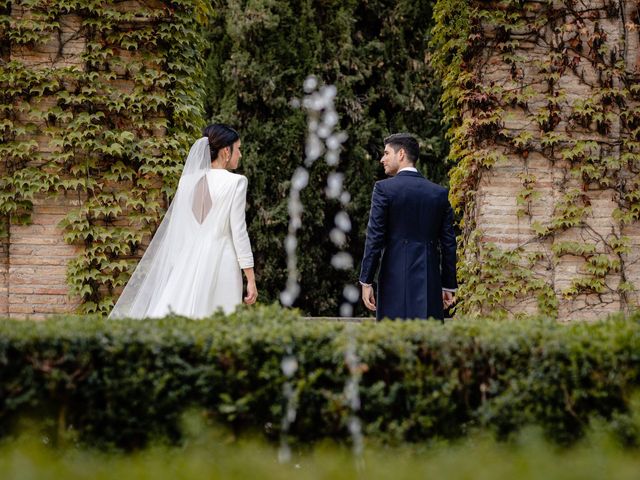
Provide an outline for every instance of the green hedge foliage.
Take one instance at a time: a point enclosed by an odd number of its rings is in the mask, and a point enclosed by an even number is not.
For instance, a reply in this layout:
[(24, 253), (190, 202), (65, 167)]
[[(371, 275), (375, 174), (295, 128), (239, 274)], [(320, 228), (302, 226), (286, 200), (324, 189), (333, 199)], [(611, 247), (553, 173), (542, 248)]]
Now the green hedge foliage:
[(0, 320), (0, 434), (9, 435), (22, 417), (34, 417), (47, 423), (52, 438), (131, 448), (143, 447), (150, 439), (160, 437), (177, 442), (181, 437), (180, 419), (185, 411), (196, 409), (215, 422), (240, 432), (257, 431), (277, 440), (284, 408), (282, 359), (294, 354), (299, 366), (290, 379), (298, 412), (289, 432), (292, 439), (306, 442), (327, 438), (349, 441), (347, 422), (352, 413), (344, 393), (350, 374), (344, 356), (352, 341), (360, 363), (354, 374), (359, 377), (360, 415), (366, 437), (387, 443), (420, 442), (428, 439), (461, 437), (476, 429), (493, 431), (500, 437), (508, 437), (527, 425), (538, 425), (550, 439), (567, 444), (581, 437), (594, 419), (631, 445), (640, 439), (640, 422), (633, 395), (640, 383), (640, 315), (594, 323), (562, 324), (537, 318), (513, 323), (457, 319), (443, 325), (437, 322), (366, 322), (358, 324), (300, 319), (295, 312), (272, 307), (261, 307), (199, 321), (177, 318), (140, 321), (111, 321), (94, 317), (59, 318), (43, 322)]
[[(249, 178), (248, 223), (256, 260), (258, 286), (267, 301), (277, 300), (286, 282), (286, 259), (283, 243), (288, 227), (287, 203), (291, 176), (304, 159), (304, 142), (307, 129), (304, 111), (291, 105), (292, 100), (303, 96), (303, 81), (313, 73), (323, 82), (337, 85), (337, 110), (341, 120), (340, 128), (350, 136), (343, 148), (339, 170), (345, 173), (345, 187), (353, 196), (349, 211), (353, 226), (347, 249), (354, 256), (354, 269), (338, 273), (329, 262), (336, 250), (328, 236), (340, 206), (337, 200), (328, 200), (324, 193), (329, 167), (319, 160), (311, 170), (309, 184), (302, 194), (305, 209), (302, 228), (299, 232), (298, 264), (302, 292), (296, 306), (314, 315), (337, 315), (345, 282), (357, 280), (373, 184), (384, 175), (379, 163), (385, 135), (398, 131), (410, 131), (419, 138), (422, 149), (420, 169), (435, 182), (447, 183), (444, 161), (448, 152), (439, 102), (441, 90), (428, 61), (433, 0), (312, 1), (288, 0), (227, 1), (214, 3), (215, 11), (208, 38), (209, 51), (205, 83), (206, 94), (205, 107), (208, 120), (227, 122), (237, 127), (243, 138), (243, 173)], [(359, 304), (356, 314), (365, 313)]]

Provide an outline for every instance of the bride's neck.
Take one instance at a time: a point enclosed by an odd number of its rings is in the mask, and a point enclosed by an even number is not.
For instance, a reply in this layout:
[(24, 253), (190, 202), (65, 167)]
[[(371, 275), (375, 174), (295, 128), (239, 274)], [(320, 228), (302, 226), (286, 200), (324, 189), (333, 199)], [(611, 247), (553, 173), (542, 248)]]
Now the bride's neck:
[(217, 161), (213, 161), (211, 164), (211, 169), (216, 169), (225, 170), (226, 168), (222, 163)]

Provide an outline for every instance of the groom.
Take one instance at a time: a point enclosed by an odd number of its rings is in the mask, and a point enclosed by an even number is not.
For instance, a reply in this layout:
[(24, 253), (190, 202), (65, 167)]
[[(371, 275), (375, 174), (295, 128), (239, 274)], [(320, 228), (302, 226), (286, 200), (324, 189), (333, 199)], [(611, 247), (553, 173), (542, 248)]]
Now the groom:
[[(384, 139), (384, 154), (381, 160), (386, 174), (392, 177), (375, 183), (373, 192), (360, 280), (362, 287), (362, 299), (369, 310), (376, 311), (377, 320), (387, 317), (393, 319), (434, 318), (444, 320), (444, 309), (453, 303), (453, 294), (457, 288), (456, 277), (456, 242), (453, 226), (453, 212), (449, 202), (447, 189), (425, 179), (414, 166), (419, 154), (419, 146), (417, 140), (409, 134), (397, 133)], [(374, 294), (372, 283), (379, 266), (377, 301)]]

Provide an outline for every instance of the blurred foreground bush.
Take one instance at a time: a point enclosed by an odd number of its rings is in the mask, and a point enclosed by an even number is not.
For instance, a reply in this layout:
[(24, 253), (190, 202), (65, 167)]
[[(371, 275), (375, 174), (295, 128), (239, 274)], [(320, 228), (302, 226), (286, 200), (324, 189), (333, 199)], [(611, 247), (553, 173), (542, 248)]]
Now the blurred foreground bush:
[(640, 421), (633, 394), (640, 384), (640, 316), (615, 318), (596, 323), (561, 324), (541, 319), (509, 322), (458, 319), (444, 325), (436, 322), (392, 322), (352, 324), (298, 319), (296, 313), (274, 307), (261, 307), (199, 321), (177, 318), (140, 321), (112, 321), (91, 317), (61, 318), (43, 322), (0, 320), (0, 434), (8, 436), (23, 417), (43, 421), (53, 442), (75, 441), (97, 446), (111, 445), (127, 449), (142, 447), (155, 437), (178, 442), (182, 436), (180, 417), (186, 410), (196, 408), (211, 420), (239, 432), (260, 432), (277, 439), (284, 408), (282, 359), (294, 355), (298, 365), (291, 378), (297, 415), (290, 432), (292, 440), (349, 439), (347, 421), (351, 413), (344, 391), (350, 373), (344, 358), (351, 342), (360, 361), (353, 378), (359, 380), (360, 412), (365, 434), (369, 439), (389, 444), (461, 437), (476, 429), (493, 431), (500, 437), (508, 437), (527, 425), (538, 425), (547, 437), (559, 443), (570, 443), (582, 437), (592, 421), (630, 446), (640, 440)]
[(460, 442), (431, 445), (405, 445), (399, 448), (367, 447), (360, 459), (353, 458), (349, 451), (326, 442), (312, 449), (296, 453), (291, 463), (277, 464), (275, 449), (254, 439), (232, 442), (213, 431), (206, 431), (180, 448), (154, 446), (131, 455), (99, 452), (95, 450), (59, 449), (46, 448), (31, 435), (0, 447), (0, 470), (3, 480), (61, 479), (68, 480), (105, 480), (109, 479), (126, 480), (152, 479), (161, 480), (223, 479), (228, 480), (255, 478), (280, 480), (284, 478), (341, 480), (354, 478), (403, 480), (408, 479), (541, 480), (636, 480), (640, 465), (640, 458), (635, 451), (622, 450), (606, 437), (592, 436), (574, 448), (559, 450), (543, 441), (535, 431), (527, 431), (511, 445), (499, 444), (484, 435)]

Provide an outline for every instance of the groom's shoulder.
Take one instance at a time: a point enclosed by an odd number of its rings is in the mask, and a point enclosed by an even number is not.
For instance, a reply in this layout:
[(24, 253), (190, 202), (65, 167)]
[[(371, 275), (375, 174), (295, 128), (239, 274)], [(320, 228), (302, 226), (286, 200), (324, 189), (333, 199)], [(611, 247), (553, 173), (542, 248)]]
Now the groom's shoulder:
[(426, 182), (426, 186), (436, 192), (440, 194), (447, 194), (448, 196), (448, 188), (445, 187), (441, 185), (431, 181), (425, 178), (424, 181)]
[(389, 182), (395, 178), (396, 177), (389, 177), (391, 178), (386, 178), (382, 180), (378, 180), (373, 186), (373, 188), (379, 190), (383, 190), (389, 186)]
[(448, 188), (441, 185), (423, 177), (422, 182), (423, 187), (421, 188), (422, 194), (427, 196), (432, 199), (437, 199), (437, 203), (446, 203), (448, 200), (449, 192)]
[(375, 184), (380, 184), (386, 186), (398, 186), (402, 188), (403, 183), (408, 181), (414, 184), (416, 182), (426, 188), (433, 191), (441, 193), (447, 193), (448, 189), (422, 176), (400, 176), (396, 175), (377, 182)]

